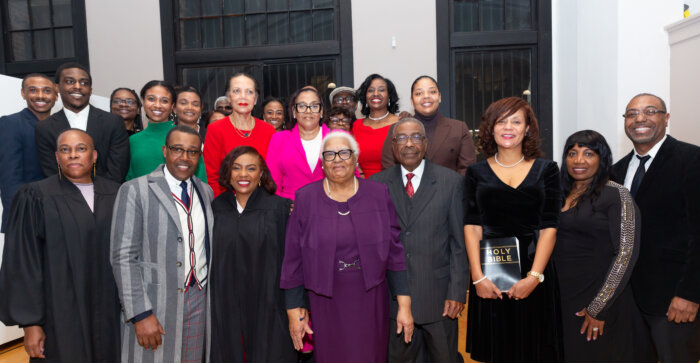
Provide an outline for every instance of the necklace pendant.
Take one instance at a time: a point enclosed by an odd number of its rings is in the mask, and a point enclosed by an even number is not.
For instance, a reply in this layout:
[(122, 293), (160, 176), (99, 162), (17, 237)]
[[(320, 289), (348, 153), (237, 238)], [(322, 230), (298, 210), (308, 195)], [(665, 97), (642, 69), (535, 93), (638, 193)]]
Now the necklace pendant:
[(346, 216), (350, 214), (350, 213), (349, 209), (347, 212), (343, 212), (337, 211), (339, 215), (344, 216)]

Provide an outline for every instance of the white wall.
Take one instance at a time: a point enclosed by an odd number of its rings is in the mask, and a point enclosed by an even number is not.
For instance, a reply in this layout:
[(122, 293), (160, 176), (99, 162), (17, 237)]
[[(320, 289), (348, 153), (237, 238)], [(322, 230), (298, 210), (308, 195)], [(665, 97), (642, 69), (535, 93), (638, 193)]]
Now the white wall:
[(163, 64), (159, 2), (155, 0), (120, 0), (118, 1), (86, 1), (86, 12), (90, 68), (93, 79), (93, 94), (108, 96), (116, 87), (125, 87), (135, 89), (137, 93), (146, 82), (155, 79), (163, 79)]
[(674, 137), (700, 146), (700, 125), (698, 125), (698, 93), (697, 89), (700, 82), (700, 33), (700, 10), (690, 17), (667, 27), (671, 49), (670, 58), (670, 93), (673, 100), (673, 106), (670, 120)]
[[(400, 109), (412, 111), (410, 100), (410, 86), (414, 79), (424, 74), (436, 77), (437, 73), (436, 36), (436, 5), (434, 1), (416, 0), (389, 1), (367, 0), (352, 0), (352, 9), (354, 86), (358, 87), (369, 74), (377, 73), (389, 79), (395, 84), (400, 98), (399, 103)], [(392, 47), (392, 37), (396, 37), (396, 47)]]
[(603, 133), (612, 149), (616, 160), (631, 150), (631, 145), (624, 132), (622, 114), (628, 101), (636, 94), (643, 92), (654, 93), (661, 97), (671, 106), (669, 79), (669, 48), (664, 26), (682, 18), (683, 0), (592, 0), (572, 2), (554, 0), (553, 5), (553, 69), (554, 155), (559, 161), (565, 139), (576, 130), (593, 129)]

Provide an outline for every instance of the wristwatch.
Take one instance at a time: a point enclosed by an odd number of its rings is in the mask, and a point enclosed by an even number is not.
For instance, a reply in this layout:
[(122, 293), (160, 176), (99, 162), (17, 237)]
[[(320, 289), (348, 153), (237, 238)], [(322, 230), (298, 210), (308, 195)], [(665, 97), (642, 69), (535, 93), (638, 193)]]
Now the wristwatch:
[(544, 281), (544, 275), (541, 273), (530, 270), (527, 274), (528, 276), (532, 276), (538, 279), (539, 283), (543, 283)]

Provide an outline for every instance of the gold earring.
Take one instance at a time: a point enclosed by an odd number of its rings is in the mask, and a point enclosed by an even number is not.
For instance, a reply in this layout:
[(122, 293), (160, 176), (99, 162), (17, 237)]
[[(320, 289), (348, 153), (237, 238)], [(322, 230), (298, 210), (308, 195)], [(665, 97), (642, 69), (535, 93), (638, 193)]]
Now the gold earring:
[(58, 170), (58, 175), (60, 181), (62, 178), (62, 173), (60, 164), (57, 164)]
[(96, 176), (96, 163), (93, 163), (93, 168), (92, 173), (93, 175), (92, 174), (93, 180)]

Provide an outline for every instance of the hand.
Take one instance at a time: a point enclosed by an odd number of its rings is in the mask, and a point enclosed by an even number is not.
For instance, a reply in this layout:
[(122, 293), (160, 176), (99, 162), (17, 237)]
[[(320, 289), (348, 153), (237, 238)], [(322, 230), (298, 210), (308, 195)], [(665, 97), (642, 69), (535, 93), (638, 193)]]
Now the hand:
[(527, 298), (537, 286), (539, 283), (539, 279), (529, 275), (515, 283), (510, 289), (506, 292), (509, 298), (513, 298), (516, 300)]
[(666, 315), (669, 322), (682, 323), (694, 322), (699, 308), (699, 304), (679, 297), (678, 296), (674, 296), (671, 302), (668, 310)]
[(478, 283), (479, 284), (474, 285), (476, 289), (477, 295), (483, 299), (502, 299), (502, 292), (497, 288), (495, 284), (491, 282), (491, 281), (487, 278)]
[(307, 309), (299, 307), (301, 308), (287, 309), (289, 324), (290, 335), (293, 341), (294, 348), (300, 352), (303, 348), (304, 344), (302, 340), (305, 334), (313, 335), (313, 332), (309, 325), (309, 314)]
[(397, 329), (396, 334), (399, 335), (403, 330), (404, 336), (404, 340), (407, 344), (411, 342), (414, 329), (414, 323), (410, 309), (411, 308), (405, 308), (399, 307), (396, 319), (397, 323)]
[(290, 206), (290, 210), (289, 215), (290, 213), (290, 216), (293, 211), (294, 203), (292, 202)]
[(583, 334), (587, 332), (587, 341), (597, 340), (598, 335), (603, 336), (604, 326), (605, 322), (601, 320), (598, 320), (590, 316), (585, 308), (575, 314), (576, 316), (583, 317), (585, 316), (585, 319), (582, 325), (580, 330), (580, 334)]
[(162, 343), (162, 339), (161, 335), (165, 334), (163, 328), (154, 314), (152, 314), (140, 321), (133, 324), (137, 338), (138, 344), (147, 349), (151, 349), (155, 351)]
[(46, 337), (42, 327), (40, 326), (37, 325), (33, 326), (28, 326), (23, 328), (24, 332), (24, 346), (27, 353), (31, 358), (40, 358), (45, 359), (44, 352), (44, 345)]
[(453, 300), (446, 299), (445, 302), (442, 316), (444, 317), (447, 316), (453, 319), (457, 318), (464, 308), (464, 304), (460, 302)]

